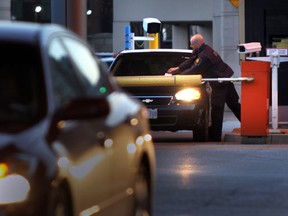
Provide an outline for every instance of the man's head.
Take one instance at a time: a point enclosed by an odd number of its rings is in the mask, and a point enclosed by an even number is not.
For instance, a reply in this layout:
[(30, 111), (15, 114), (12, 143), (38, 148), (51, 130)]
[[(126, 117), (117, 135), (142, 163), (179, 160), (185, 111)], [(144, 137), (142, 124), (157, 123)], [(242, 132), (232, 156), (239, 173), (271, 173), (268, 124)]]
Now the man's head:
[(204, 43), (204, 37), (200, 34), (196, 34), (192, 36), (190, 40), (190, 46), (193, 50), (194, 51), (198, 50), (200, 46)]

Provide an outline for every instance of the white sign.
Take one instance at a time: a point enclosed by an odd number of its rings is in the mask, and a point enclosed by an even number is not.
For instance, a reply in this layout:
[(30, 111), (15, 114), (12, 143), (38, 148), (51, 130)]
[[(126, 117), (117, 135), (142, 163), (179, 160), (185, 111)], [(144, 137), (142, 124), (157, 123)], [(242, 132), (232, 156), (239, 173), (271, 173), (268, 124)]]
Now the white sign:
[(266, 51), (266, 55), (269, 56), (273, 55), (282, 56), (287, 56), (288, 54), (288, 49), (280, 48), (282, 49), (271, 48), (267, 48)]

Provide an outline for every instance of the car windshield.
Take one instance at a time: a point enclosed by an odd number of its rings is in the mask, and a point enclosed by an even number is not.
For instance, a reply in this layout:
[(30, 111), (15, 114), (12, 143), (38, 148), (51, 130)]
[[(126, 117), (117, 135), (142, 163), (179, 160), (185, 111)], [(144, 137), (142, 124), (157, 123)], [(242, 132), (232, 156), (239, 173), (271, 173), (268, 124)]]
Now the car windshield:
[(164, 75), (169, 68), (178, 66), (182, 62), (187, 58), (191, 57), (192, 51), (191, 53), (171, 52), (145, 52), (141, 53), (137, 53), (121, 54), (120, 55), (111, 70), (114, 76), (125, 76), (158, 75)]
[(40, 83), (40, 73), (38, 65), (40, 64), (39, 55), (36, 54), (35, 48), (26, 45), (7, 42), (0, 42), (1, 51), (0, 58), (1, 59), (0, 68), (0, 123), (1, 125), (17, 127), (20, 125), (29, 125), (35, 122), (40, 115), (39, 96), (41, 92)]

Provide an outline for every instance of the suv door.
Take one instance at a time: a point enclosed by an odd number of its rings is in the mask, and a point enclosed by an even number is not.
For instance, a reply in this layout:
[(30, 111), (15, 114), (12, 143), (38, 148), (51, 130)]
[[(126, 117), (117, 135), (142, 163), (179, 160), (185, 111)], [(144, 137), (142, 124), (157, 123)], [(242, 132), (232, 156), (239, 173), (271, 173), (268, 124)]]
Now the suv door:
[[(78, 210), (83, 212), (108, 200), (111, 196), (110, 186), (111, 176), (111, 156), (109, 146), (105, 146), (106, 133), (105, 122), (105, 117), (103, 116), (96, 119), (83, 119), (62, 121), (58, 123), (58, 135), (54, 142), (55, 145), (65, 150), (67, 155), (61, 155), (70, 158), (73, 163), (70, 172), (72, 179), (70, 183), (73, 189), (77, 194), (75, 203), (80, 203)], [(79, 80), (86, 78), (90, 82), (96, 84), (100, 81), (99, 66), (91, 60), (89, 54), (87, 47), (77, 40), (63, 36), (61, 39), (56, 38), (51, 41), (48, 51), (49, 51), (50, 65), (52, 73), (52, 77), (54, 94), (54, 100), (56, 108), (60, 109), (68, 103), (75, 99), (84, 98), (88, 98), (89, 95)], [(67, 47), (73, 50), (73, 54), (81, 60), (83, 68), (81, 68), (79, 61), (72, 55), (72, 59)], [(84, 68), (83, 64), (87, 65)]]

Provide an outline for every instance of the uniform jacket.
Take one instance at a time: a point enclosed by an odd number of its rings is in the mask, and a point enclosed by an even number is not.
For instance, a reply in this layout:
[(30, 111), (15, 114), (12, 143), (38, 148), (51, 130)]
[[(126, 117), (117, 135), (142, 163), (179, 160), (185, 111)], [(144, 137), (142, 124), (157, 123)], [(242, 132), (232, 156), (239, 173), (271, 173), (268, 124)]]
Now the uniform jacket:
[(203, 78), (227, 78), (231, 77), (234, 73), (230, 66), (227, 65), (222, 59), (218, 53), (209, 46), (205, 44), (203, 44), (197, 51), (193, 52), (191, 58), (185, 61), (179, 65), (179, 70), (176, 71), (172, 74), (201, 74)]

